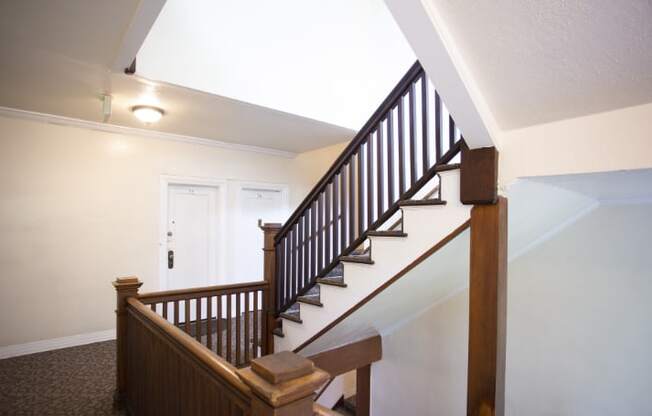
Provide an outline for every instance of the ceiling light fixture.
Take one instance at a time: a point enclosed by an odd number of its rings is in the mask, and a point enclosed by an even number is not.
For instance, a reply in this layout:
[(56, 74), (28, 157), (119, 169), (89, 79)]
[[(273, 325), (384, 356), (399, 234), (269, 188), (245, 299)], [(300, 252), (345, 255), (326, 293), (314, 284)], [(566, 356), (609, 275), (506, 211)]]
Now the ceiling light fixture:
[(138, 105), (131, 108), (131, 110), (138, 119), (144, 123), (149, 124), (158, 122), (165, 113), (163, 109), (157, 107), (146, 105)]

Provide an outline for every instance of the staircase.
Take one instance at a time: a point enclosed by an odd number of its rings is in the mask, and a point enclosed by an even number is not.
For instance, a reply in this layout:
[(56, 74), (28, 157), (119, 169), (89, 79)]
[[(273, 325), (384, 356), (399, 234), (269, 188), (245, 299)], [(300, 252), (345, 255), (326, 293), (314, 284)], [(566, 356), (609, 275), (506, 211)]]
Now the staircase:
[(290, 350), (300, 350), (346, 316), (354, 307), (388, 282), (436, 243), (443, 239), (468, 220), (470, 216), (470, 207), (460, 202), (460, 174), (458, 165), (448, 165), (439, 169), (434, 181), (437, 194), (435, 198), (400, 200), (399, 221), (388, 221), (392, 226), (368, 232), (364, 245), (366, 249), (348, 255), (340, 256), (338, 264), (323, 277), (316, 280), (316, 285), (312, 287), (289, 308), (279, 315), (282, 320), (282, 331), (276, 331), (275, 351)]

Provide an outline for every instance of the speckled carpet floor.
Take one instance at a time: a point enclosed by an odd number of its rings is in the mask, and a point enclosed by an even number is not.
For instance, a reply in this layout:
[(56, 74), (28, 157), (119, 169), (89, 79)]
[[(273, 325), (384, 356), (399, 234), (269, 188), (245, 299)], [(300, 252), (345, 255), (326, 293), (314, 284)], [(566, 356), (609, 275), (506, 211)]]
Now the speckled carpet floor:
[(126, 415), (122, 411), (113, 407), (113, 394), (115, 386), (115, 341), (103, 342), (0, 360), (0, 415)]

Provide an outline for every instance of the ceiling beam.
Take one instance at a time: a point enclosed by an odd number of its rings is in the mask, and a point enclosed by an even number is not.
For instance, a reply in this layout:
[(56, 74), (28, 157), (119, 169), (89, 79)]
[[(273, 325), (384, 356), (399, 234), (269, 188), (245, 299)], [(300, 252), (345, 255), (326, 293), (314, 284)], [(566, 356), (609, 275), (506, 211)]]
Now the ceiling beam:
[(486, 147), (499, 147), (496, 141), (497, 126), (495, 120), (464, 62), (446, 26), (429, 0), (385, 0), (386, 4), (434, 85), (462, 132), (468, 146), (472, 149)]

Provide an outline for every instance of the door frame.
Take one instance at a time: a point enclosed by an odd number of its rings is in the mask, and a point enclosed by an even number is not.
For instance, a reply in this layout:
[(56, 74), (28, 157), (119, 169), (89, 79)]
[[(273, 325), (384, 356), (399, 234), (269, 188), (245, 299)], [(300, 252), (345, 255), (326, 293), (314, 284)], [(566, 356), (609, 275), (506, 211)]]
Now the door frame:
[(184, 176), (161, 175), (160, 180), (160, 205), (159, 232), (159, 290), (168, 290), (167, 279), (167, 242), (168, 214), (169, 188), (171, 185), (192, 186), (203, 186), (216, 188), (218, 196), (218, 206), (217, 225), (220, 232), (217, 239), (218, 251), (218, 263), (217, 272), (219, 276), (226, 276), (226, 246), (227, 242), (226, 238), (227, 234), (227, 191), (228, 181), (224, 179)]

